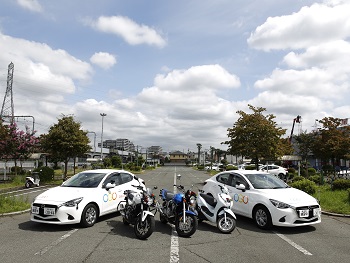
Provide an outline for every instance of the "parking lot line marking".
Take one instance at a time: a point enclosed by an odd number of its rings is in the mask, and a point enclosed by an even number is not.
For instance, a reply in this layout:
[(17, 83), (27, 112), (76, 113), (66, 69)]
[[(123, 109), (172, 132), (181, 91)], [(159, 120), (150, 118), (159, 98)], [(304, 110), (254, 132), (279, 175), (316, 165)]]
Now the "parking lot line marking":
[(305, 249), (288, 238), (284, 235), (277, 232), (273, 232), (288, 243), (295, 248), (301, 252), (306, 255), (311, 255), (313, 254), (309, 252)]
[[(177, 233), (175, 229), (175, 226), (172, 226), (171, 244), (170, 253), (170, 263), (175, 263), (179, 262), (179, 242)], [(174, 181), (174, 185), (176, 185), (176, 166), (175, 168)], [(176, 191), (176, 186), (174, 186), (174, 194)]]
[(52, 243), (48, 246), (45, 247), (39, 251), (34, 254), (35, 255), (40, 255), (40, 256), (44, 254), (49, 250), (57, 245), (65, 239), (72, 235), (72, 234), (78, 230), (79, 229), (74, 229), (70, 231), (69, 232), (58, 239)]
[(175, 263), (179, 262), (179, 247), (178, 236), (174, 226), (172, 226), (171, 246), (170, 253), (170, 263)]

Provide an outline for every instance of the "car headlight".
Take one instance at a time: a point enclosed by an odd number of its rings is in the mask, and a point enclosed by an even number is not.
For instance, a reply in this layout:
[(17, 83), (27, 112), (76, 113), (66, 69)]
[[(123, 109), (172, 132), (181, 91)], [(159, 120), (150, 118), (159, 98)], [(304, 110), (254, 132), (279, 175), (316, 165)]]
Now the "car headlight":
[(294, 207), (290, 205), (283, 202), (278, 201), (273, 199), (270, 199), (270, 201), (276, 208), (283, 209), (291, 208), (294, 209)]
[(73, 207), (78, 205), (83, 199), (83, 197), (81, 197), (79, 198), (73, 199), (69, 201), (63, 203), (58, 207), (64, 206), (69, 207)]

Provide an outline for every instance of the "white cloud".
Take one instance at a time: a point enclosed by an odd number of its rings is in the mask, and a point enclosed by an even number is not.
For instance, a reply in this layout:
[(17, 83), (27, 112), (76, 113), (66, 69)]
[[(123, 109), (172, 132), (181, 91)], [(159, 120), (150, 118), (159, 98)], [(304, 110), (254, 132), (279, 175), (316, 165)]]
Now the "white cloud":
[(269, 17), (263, 25), (257, 27), (255, 31), (250, 36), (247, 41), (250, 46), (257, 49), (261, 49), (265, 51), (269, 51), (275, 49), (300, 49), (319, 44), (320, 42), (324, 42), (347, 38), (350, 36), (350, 2), (344, 2), (337, 5), (328, 5), (316, 3), (309, 7), (304, 7), (298, 12), (287, 16)]
[(53, 92), (60, 93), (73, 93), (75, 89), (74, 80), (88, 81), (92, 73), (92, 69), (89, 64), (73, 57), (63, 50), (54, 50), (47, 45), (39, 43), (16, 38), (0, 34), (0, 44), (2, 48), (2, 52), (0, 52), (0, 61), (3, 65), (13, 61), (15, 67), (14, 72), (15, 76), (14, 80), (17, 84), (17, 88), (25, 92), (35, 92), (40, 97)]
[(350, 65), (348, 62), (350, 59), (350, 43), (346, 41), (342, 40), (330, 41), (332, 42), (320, 43), (319, 45), (308, 47), (304, 53), (291, 52), (285, 56), (283, 61), (290, 67), (297, 68), (303, 68), (318, 67), (322, 68), (327, 69), (337, 74), (350, 71)]
[(43, 9), (39, 2), (36, 0), (17, 0), (17, 3), (22, 7), (31, 11), (35, 12), (39, 12), (39, 13), (43, 11)]
[(160, 47), (164, 47), (166, 45), (166, 41), (156, 30), (145, 25), (140, 25), (135, 22), (127, 17), (121, 16), (113, 16), (109, 17), (105, 16), (101, 16), (95, 21), (91, 21), (89, 22), (92, 27), (102, 32), (114, 34), (122, 37), (125, 41), (131, 45), (138, 45), (142, 44), (153, 45)]
[(90, 59), (91, 63), (95, 64), (104, 69), (108, 69), (115, 65), (117, 62), (117, 61), (114, 55), (104, 52), (97, 52), (99, 53), (95, 53)]

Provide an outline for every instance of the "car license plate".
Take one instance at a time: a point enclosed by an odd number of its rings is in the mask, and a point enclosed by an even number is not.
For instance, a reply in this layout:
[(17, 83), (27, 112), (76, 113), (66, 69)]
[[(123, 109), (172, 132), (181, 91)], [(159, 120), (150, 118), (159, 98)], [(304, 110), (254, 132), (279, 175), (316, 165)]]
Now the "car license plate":
[(308, 217), (309, 215), (309, 210), (299, 210), (299, 217)]
[(31, 212), (33, 213), (31, 214), (39, 214), (39, 207), (36, 206), (32, 206)]
[(55, 215), (55, 208), (44, 207), (44, 215)]

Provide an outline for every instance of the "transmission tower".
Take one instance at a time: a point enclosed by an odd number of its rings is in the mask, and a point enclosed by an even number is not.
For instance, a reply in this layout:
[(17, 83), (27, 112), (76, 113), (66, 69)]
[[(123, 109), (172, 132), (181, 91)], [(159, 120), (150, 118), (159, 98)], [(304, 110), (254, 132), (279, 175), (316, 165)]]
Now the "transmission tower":
[(2, 107), (0, 115), (0, 117), (4, 123), (7, 122), (13, 124), (14, 120), (14, 112), (13, 95), (12, 88), (13, 80), (14, 64), (11, 62), (8, 67), (7, 84), (6, 92), (4, 98)]

